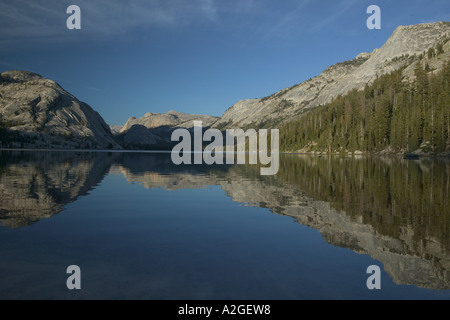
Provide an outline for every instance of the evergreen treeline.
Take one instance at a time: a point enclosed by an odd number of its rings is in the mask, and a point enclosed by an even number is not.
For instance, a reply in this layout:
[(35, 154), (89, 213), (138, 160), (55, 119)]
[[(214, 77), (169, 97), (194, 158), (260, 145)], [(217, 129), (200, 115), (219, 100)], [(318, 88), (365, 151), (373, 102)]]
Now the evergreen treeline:
[(419, 60), (415, 66), (416, 80), (412, 83), (402, 81), (402, 69), (380, 77), (362, 90), (353, 90), (344, 96), (340, 96), (328, 105), (322, 106), (307, 112), (298, 119), (287, 124), (280, 128), (280, 148), (284, 151), (294, 151), (301, 150), (327, 152), (351, 152), (359, 150), (365, 152), (379, 152), (385, 150), (395, 152), (406, 152), (416, 150), (421, 146), (424, 151), (439, 152), (450, 151), (450, 62), (445, 62), (441, 71), (432, 73), (428, 65), (423, 66), (423, 61)]

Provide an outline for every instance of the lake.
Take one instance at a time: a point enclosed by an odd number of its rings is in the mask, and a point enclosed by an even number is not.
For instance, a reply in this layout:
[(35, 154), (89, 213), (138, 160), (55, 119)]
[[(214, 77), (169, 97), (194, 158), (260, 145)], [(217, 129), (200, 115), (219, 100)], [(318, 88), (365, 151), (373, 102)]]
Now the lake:
[[(406, 160), (393, 157), (359, 157), (280, 155), (280, 169), (276, 176), (261, 176), (257, 165), (173, 165), (169, 153), (145, 152), (67, 152), (1, 150), (0, 158), (0, 299), (121, 299), (180, 300), (215, 299), (251, 300), (350, 299), (450, 299), (450, 162), (444, 159)], [(72, 275), (66, 271), (72, 264), (80, 267), (81, 290), (69, 290), (65, 282)], [(367, 268), (374, 265), (380, 268), (380, 289), (369, 290)]]

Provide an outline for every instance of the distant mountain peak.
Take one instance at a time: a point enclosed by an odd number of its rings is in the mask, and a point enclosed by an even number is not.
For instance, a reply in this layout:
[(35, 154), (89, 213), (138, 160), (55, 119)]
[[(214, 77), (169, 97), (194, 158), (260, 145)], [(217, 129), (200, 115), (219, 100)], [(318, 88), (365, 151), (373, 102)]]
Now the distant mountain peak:
[(137, 119), (133, 117), (129, 119), (116, 135), (116, 136), (119, 141), (123, 141), (123, 145), (133, 148), (140, 148), (143, 146), (154, 146), (156, 145), (163, 148), (168, 148), (172, 142), (170, 137), (173, 130), (177, 128), (193, 128), (194, 124), (194, 121), (202, 121), (204, 127), (209, 127), (220, 118), (214, 116), (187, 114), (172, 110), (165, 113), (154, 113), (148, 112), (142, 117)]
[(120, 132), (122, 133), (126, 132), (131, 129), (132, 126), (136, 125), (140, 125), (148, 129), (158, 128), (163, 126), (174, 127), (180, 127), (191, 128), (196, 120), (202, 121), (204, 126), (209, 126), (219, 119), (217, 117), (205, 115), (198, 115), (182, 113), (174, 110), (171, 110), (166, 113), (156, 113), (148, 112), (141, 118), (131, 117), (127, 122), (122, 128)]
[(379, 76), (391, 72), (414, 62), (415, 57), (432, 47), (436, 47), (439, 42), (450, 36), (450, 22), (426, 23), (408, 26), (401, 26), (397, 27), (385, 44), (369, 53), (365, 52), (357, 55), (355, 59), (338, 63), (327, 68), (318, 76), (260, 99), (251, 99), (239, 101), (225, 112), (220, 119), (213, 126), (220, 129), (242, 127), (240, 128), (257, 127), (276, 127), (280, 124), (298, 117), (307, 110), (330, 102), (338, 96), (344, 94), (353, 89), (361, 89)]

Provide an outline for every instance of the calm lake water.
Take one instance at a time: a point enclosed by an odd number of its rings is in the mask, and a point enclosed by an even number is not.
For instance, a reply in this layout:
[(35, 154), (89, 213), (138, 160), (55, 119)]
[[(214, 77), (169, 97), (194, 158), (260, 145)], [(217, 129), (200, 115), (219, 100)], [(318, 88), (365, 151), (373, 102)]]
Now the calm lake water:
[[(392, 158), (321, 157), (298, 155), (281, 155), (279, 173), (275, 176), (260, 176), (258, 167), (242, 165), (230, 166), (174, 166), (168, 153), (0, 151), (0, 299), (284, 299), (450, 299), (450, 163), (443, 160), (427, 160), (415, 161)], [(75, 264), (81, 268), (81, 290), (68, 290), (66, 268)], [(367, 289), (367, 268), (373, 264), (381, 268), (381, 290)]]

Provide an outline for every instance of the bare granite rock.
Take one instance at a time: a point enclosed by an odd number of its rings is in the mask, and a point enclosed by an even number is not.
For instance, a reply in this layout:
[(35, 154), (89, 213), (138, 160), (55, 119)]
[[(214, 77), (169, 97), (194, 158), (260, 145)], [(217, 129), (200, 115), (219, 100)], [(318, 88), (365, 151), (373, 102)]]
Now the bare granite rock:
[(136, 119), (135, 117), (131, 117), (122, 128), (119, 133), (123, 133), (129, 130), (132, 126), (137, 125), (141, 125), (149, 129), (157, 128), (164, 126), (171, 127), (192, 128), (194, 125), (194, 121), (202, 121), (204, 127), (210, 126), (219, 119), (217, 117), (205, 115), (195, 115), (182, 113), (175, 111), (170, 111), (164, 114), (156, 113), (147, 113), (141, 118)]
[(124, 126), (113, 125), (108, 126), (110, 127), (110, 130), (112, 134), (118, 134), (122, 128)]
[(171, 135), (172, 131), (178, 128), (183, 128), (192, 129), (194, 126), (194, 121), (202, 121), (202, 126), (205, 128), (209, 127), (219, 119), (218, 117), (203, 115), (186, 114), (175, 111), (170, 111), (164, 114), (156, 113), (147, 113), (141, 118), (131, 117), (122, 128), (116, 136), (119, 141), (132, 148), (139, 148), (139, 146), (155, 147), (159, 147), (163, 149), (171, 147)]
[(116, 143), (112, 136), (110, 129), (101, 116), (88, 105), (78, 100), (55, 82), (32, 72), (24, 71), (7, 71), (0, 74), (0, 126), (6, 128), (10, 134), (9, 141), (2, 141), (3, 147), (17, 147), (20, 139), (21, 147), (60, 148), (79, 148), (100, 149), (107, 148), (121, 149), (121, 146)]
[(370, 84), (376, 77), (415, 63), (416, 57), (430, 48), (436, 48), (437, 44), (445, 38), (450, 35), (450, 22), (438, 22), (436, 23), (427, 23), (409, 26), (399, 26), (383, 46), (370, 53), (362, 53), (352, 60), (336, 64), (326, 69), (318, 76), (289, 88), (284, 89), (268, 97), (257, 99), (243, 100), (238, 102), (226, 111), (220, 119), (212, 126), (221, 129), (231, 128), (264, 127), (274, 127), (287, 120), (297, 117), (307, 110), (330, 102), (339, 95), (345, 94), (352, 89), (362, 89), (366, 84)]

